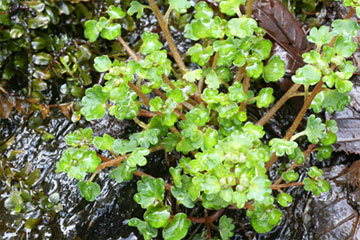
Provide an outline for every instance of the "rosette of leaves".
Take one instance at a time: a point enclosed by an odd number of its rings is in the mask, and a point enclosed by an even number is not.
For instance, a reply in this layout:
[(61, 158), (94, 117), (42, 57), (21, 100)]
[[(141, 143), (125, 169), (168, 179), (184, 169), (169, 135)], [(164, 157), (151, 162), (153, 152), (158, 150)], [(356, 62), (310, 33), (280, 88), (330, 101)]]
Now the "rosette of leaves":
[(316, 195), (318, 195), (322, 193), (327, 192), (330, 188), (331, 187), (329, 183), (325, 180), (321, 178), (322, 172), (322, 170), (317, 168), (318, 167), (312, 166), (308, 172), (308, 174), (310, 178), (306, 178), (303, 180), (304, 188), (306, 191), (310, 191), (314, 193)]
[(122, 9), (113, 5), (112, 5), (108, 8), (107, 12), (110, 18), (102, 17), (97, 21), (95, 20), (90, 20), (86, 21), (84, 25), (85, 29), (84, 34), (87, 39), (91, 42), (92, 42), (96, 41), (99, 36), (100, 36), (105, 39), (109, 40), (113, 40), (117, 38), (117, 37), (121, 35), (121, 24), (114, 22), (118, 19), (125, 17), (126, 13), (122, 11)]
[[(331, 111), (334, 109), (337, 104), (340, 105), (345, 101), (346, 97), (340, 100), (342, 92), (345, 96), (352, 88), (352, 82), (348, 80), (353, 76), (356, 68), (351, 61), (346, 61), (346, 58), (350, 57), (355, 51), (357, 49), (357, 45), (353, 39), (357, 34), (359, 27), (356, 22), (348, 19), (336, 20), (332, 23), (332, 32), (328, 26), (323, 26), (318, 29), (316, 28), (312, 28), (308, 37), (309, 41), (316, 44), (316, 49), (302, 55), (306, 65), (296, 71), (296, 75), (291, 78), (296, 83), (304, 85), (307, 90), (309, 86), (317, 84), (321, 80), (325, 83), (328, 88), (333, 88), (335, 85), (336, 91), (332, 90), (332, 92), (336, 98), (328, 102), (321, 101), (325, 94), (323, 93), (314, 100), (317, 107), (315, 108), (320, 109), (320, 102), (324, 103), (325, 107)], [(330, 92), (328, 89), (326, 93)]]

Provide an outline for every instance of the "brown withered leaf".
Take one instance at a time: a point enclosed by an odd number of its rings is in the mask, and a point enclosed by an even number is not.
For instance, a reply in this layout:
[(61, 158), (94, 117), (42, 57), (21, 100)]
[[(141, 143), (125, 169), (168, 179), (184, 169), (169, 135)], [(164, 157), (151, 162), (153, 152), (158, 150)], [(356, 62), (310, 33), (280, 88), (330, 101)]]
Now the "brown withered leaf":
[(57, 106), (63, 114), (68, 120), (71, 120), (70, 112), (69, 111), (72, 107), (72, 103), (67, 103), (65, 104), (61, 104), (57, 105)]
[(260, 27), (264, 28), (269, 38), (275, 42), (272, 54), (278, 54), (286, 62), (286, 72), (294, 74), (296, 70), (304, 65), (304, 63), (301, 55), (309, 46), (306, 36), (301, 24), (282, 2), (277, 0), (256, 0), (254, 4), (253, 16), (258, 22)]
[(254, 8), (253, 13), (254, 17), (258, 20), (260, 26), (265, 29), (268, 34), (275, 38), (273, 39), (280, 44), (284, 44), (290, 47), (294, 48), (293, 51), (304, 50), (308, 47), (308, 42), (304, 31), (301, 24), (282, 2), (277, 0), (256, 0), (254, 4)]
[(5, 119), (9, 118), (13, 109), (14, 105), (9, 96), (10, 95), (7, 95), (0, 93), (0, 118)]
[(360, 200), (360, 189), (356, 188), (349, 188), (347, 179), (349, 174), (350, 175), (358, 173), (359, 167), (359, 163), (354, 163), (355, 165), (348, 168), (343, 165), (338, 165), (327, 169), (323, 169), (323, 178), (327, 180), (331, 185), (331, 191), (312, 198), (309, 203), (309, 220), (308, 227), (313, 233), (313, 239), (350, 240), (360, 240), (359, 216), (358, 209), (354, 203), (358, 203)]
[(29, 103), (36, 104), (40, 102), (40, 99), (38, 98), (29, 98), (27, 99), (26, 99)]
[(349, 167), (343, 170), (339, 176), (337, 176), (337, 183), (347, 183), (354, 187), (360, 187), (360, 160), (356, 160), (358, 161), (353, 162)]
[(29, 103), (24, 100), (20, 99), (16, 99), (15, 103), (15, 107), (16, 111), (23, 115), (26, 115), (24, 114), (28, 113), (29, 109)]
[(50, 111), (50, 107), (48, 105), (44, 104), (39, 104), (38, 106), (41, 112), (42, 118), (45, 119), (49, 113)]

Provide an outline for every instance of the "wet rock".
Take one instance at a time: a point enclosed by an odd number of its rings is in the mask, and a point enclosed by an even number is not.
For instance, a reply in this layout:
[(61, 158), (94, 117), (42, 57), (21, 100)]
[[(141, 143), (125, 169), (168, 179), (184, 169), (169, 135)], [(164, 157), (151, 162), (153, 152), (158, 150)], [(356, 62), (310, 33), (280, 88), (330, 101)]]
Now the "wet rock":
[(324, 176), (330, 183), (332, 187), (328, 193), (320, 195), (319, 197), (315, 197), (309, 201), (310, 210), (307, 215), (310, 221), (308, 223), (308, 227), (314, 230), (313, 233), (313, 239), (327, 239), (331, 240), (360, 239), (359, 223), (359, 213), (357, 207), (351, 203), (354, 201), (360, 201), (360, 190), (353, 190), (349, 187), (345, 178), (341, 173), (347, 168), (343, 165), (339, 165), (328, 169), (324, 169)]
[(331, 114), (326, 114), (327, 119), (333, 119), (337, 122), (339, 130), (337, 133), (337, 137), (338, 141), (334, 146), (336, 151), (344, 151), (347, 153), (355, 153), (360, 154), (360, 130), (359, 132), (360, 126), (360, 86), (355, 84), (352, 90), (349, 94), (351, 98), (351, 102), (349, 106), (345, 107), (344, 111), (338, 112)]

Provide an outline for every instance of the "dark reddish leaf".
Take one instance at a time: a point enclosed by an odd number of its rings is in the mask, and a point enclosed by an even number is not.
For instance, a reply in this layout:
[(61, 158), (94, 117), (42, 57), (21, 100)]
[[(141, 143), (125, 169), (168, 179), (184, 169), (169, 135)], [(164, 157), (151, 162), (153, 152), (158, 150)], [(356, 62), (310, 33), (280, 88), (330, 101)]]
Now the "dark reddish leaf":
[(307, 49), (309, 45), (304, 31), (301, 24), (281, 1), (273, 0), (272, 1), (266, 0), (257, 0), (254, 4), (253, 17), (258, 20), (260, 26), (265, 29), (269, 37), (275, 42), (273, 50), (273, 54), (278, 54), (286, 63), (286, 68), (287, 72), (294, 74), (296, 69), (304, 65), (303, 60), (301, 56), (303, 51)]
[(275, 41), (281, 44), (289, 45), (290, 47), (295, 48), (294, 51), (301, 50), (305, 50), (308, 46), (308, 42), (305, 34), (301, 24), (282, 2), (277, 0), (258, 0), (255, 1), (253, 15), (258, 21), (260, 26), (266, 30), (269, 35), (273, 37)]

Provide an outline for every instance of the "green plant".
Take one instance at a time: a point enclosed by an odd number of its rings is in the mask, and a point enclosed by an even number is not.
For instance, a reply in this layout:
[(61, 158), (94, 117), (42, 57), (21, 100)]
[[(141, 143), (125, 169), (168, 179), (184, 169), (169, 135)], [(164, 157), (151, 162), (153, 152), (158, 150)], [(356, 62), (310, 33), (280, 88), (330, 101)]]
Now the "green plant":
[[(64, 95), (72, 95), (76, 97), (82, 97), (84, 93), (83, 88), (90, 85), (92, 81), (90, 73), (92, 66), (88, 63), (91, 60), (92, 54), (87, 45), (82, 43), (80, 39), (74, 36), (82, 36), (82, 28), (77, 28), (80, 24), (81, 18), (90, 18), (93, 14), (85, 4), (80, 2), (75, 4), (69, 1), (62, 2), (45, 0), (31, 1), (17, 1), (1, 0), (0, 5), (0, 73), (1, 78), (0, 82), (1, 86), (9, 90), (22, 90), (24, 95), (33, 98), (39, 98), (42, 102), (47, 99), (46, 92), (54, 84), (62, 84), (61, 91)], [(68, 24), (61, 20), (65, 16), (71, 24)], [(61, 24), (61, 31), (56, 27)]]
[[(292, 198), (284, 189), (300, 185), (317, 195), (329, 190), (330, 185), (321, 178), (322, 171), (313, 166), (308, 173), (309, 177), (299, 182), (295, 169), (307, 161), (311, 152), (318, 151), (318, 157), (320, 161), (331, 156), (331, 144), (336, 142), (336, 121), (324, 121), (314, 115), (308, 116), (306, 130), (294, 134), (308, 109), (319, 112), (325, 109), (330, 112), (342, 110), (349, 101), (348, 93), (352, 87), (350, 79), (356, 69), (351, 62), (346, 60), (355, 52), (357, 46), (353, 39), (359, 29), (358, 23), (348, 19), (334, 20), (332, 28), (324, 27), (311, 29), (308, 40), (315, 44), (315, 49), (303, 54), (305, 66), (298, 69), (292, 79), (295, 84), (275, 103), (272, 87), (257, 89), (250, 83), (263, 80), (268, 83), (277, 82), (285, 74), (285, 64), (277, 55), (270, 57), (272, 42), (264, 38), (265, 32), (251, 16), (253, 0), (246, 1), (246, 13), (241, 13), (240, 7), (245, 1), (218, 0), (220, 12), (227, 15), (229, 20), (220, 17), (203, 0), (196, 4), (194, 17), (185, 27), (185, 37), (197, 42), (185, 53), (190, 56), (191, 66), (184, 61), (172, 39), (166, 21), (170, 11), (174, 10), (181, 14), (191, 7), (190, 1), (169, 1), (169, 8), (164, 18), (154, 0), (149, 0), (149, 5), (143, 5), (134, 0), (126, 13), (140, 18), (144, 10), (151, 9), (156, 16), (173, 57), (169, 58), (157, 33), (145, 31), (142, 36), (142, 43), (137, 53), (131, 49), (121, 36), (121, 27), (117, 20), (125, 16), (125, 12), (118, 7), (110, 6), (107, 12), (109, 17), (101, 17), (97, 20), (88, 20), (85, 24), (85, 36), (93, 43), (100, 37), (110, 40), (117, 40), (128, 52), (132, 59), (126, 62), (113, 59), (106, 55), (95, 57), (94, 66), (97, 71), (104, 73), (105, 85), (96, 84), (87, 89), (82, 101), (81, 113), (88, 121), (102, 118), (106, 112), (120, 120), (132, 118), (143, 130), (133, 134), (127, 139), (115, 139), (108, 135), (94, 137), (91, 128), (80, 129), (66, 136), (66, 142), (70, 146), (57, 164), (56, 172), (66, 172), (68, 176), (81, 180), (78, 184), (81, 195), (91, 202), (101, 193), (100, 186), (94, 181), (96, 174), (106, 168), (111, 168), (110, 177), (119, 183), (131, 180), (134, 175), (142, 178), (137, 183), (138, 192), (133, 199), (145, 209), (144, 220), (132, 218), (128, 225), (137, 227), (146, 240), (157, 237), (161, 228), (163, 239), (183, 239), (192, 223), (205, 223), (209, 229), (220, 217), (218, 230), (222, 239), (228, 239), (233, 236), (234, 226), (231, 219), (222, 215), (226, 207), (245, 209), (256, 232), (264, 233), (273, 229), (280, 221), (282, 214), (276, 203), (284, 207), (292, 203)], [(304, 104), (284, 138), (273, 138), (268, 143), (263, 140), (265, 132), (263, 127), (287, 100), (298, 95), (304, 96)], [(160, 178), (154, 178), (138, 169), (148, 164), (146, 156), (155, 151), (178, 152), (183, 156), (169, 170), (172, 177), (171, 185)], [(201, 205), (206, 209), (215, 210), (210, 216), (192, 217), (165, 204), (165, 191), (170, 192), (178, 205), (190, 208)], [(282, 173), (282, 177), (272, 182), (268, 177), (267, 172), (277, 159), (286, 155), (293, 163), (291, 167)], [(252, 104), (259, 108), (271, 108), (256, 124), (247, 120), (247, 106)], [(307, 137), (308, 149), (301, 149), (297, 141), (302, 135)], [(100, 155), (99, 150), (109, 152), (114, 156), (108, 159)], [(305, 92), (296, 92), (303, 85)], [(159, 95), (150, 99), (148, 93)], [(89, 179), (85, 180), (87, 173), (93, 173)], [(232, 68), (237, 68), (237, 73), (233, 76)], [(142, 121), (139, 117), (148, 119)], [(281, 184), (282, 180), (289, 182)]]
[[(49, 195), (45, 194), (42, 188), (36, 185), (41, 176), (41, 171), (38, 169), (31, 171), (31, 165), (26, 165), (22, 170), (16, 170), (9, 166), (4, 167), (3, 175), (0, 175), (1, 178), (6, 177), (7, 185), (2, 194), (7, 197), (4, 202), (4, 207), (9, 210), (10, 214), (14, 215), (13, 222), (13, 227), (19, 229), (23, 227), (29, 230), (33, 229), (38, 225), (44, 222), (52, 222), (58, 212), (62, 209), (62, 205), (60, 202), (60, 196), (58, 192), (53, 193)], [(12, 153), (15, 155), (20, 152)], [(9, 159), (13, 157), (11, 155)]]

